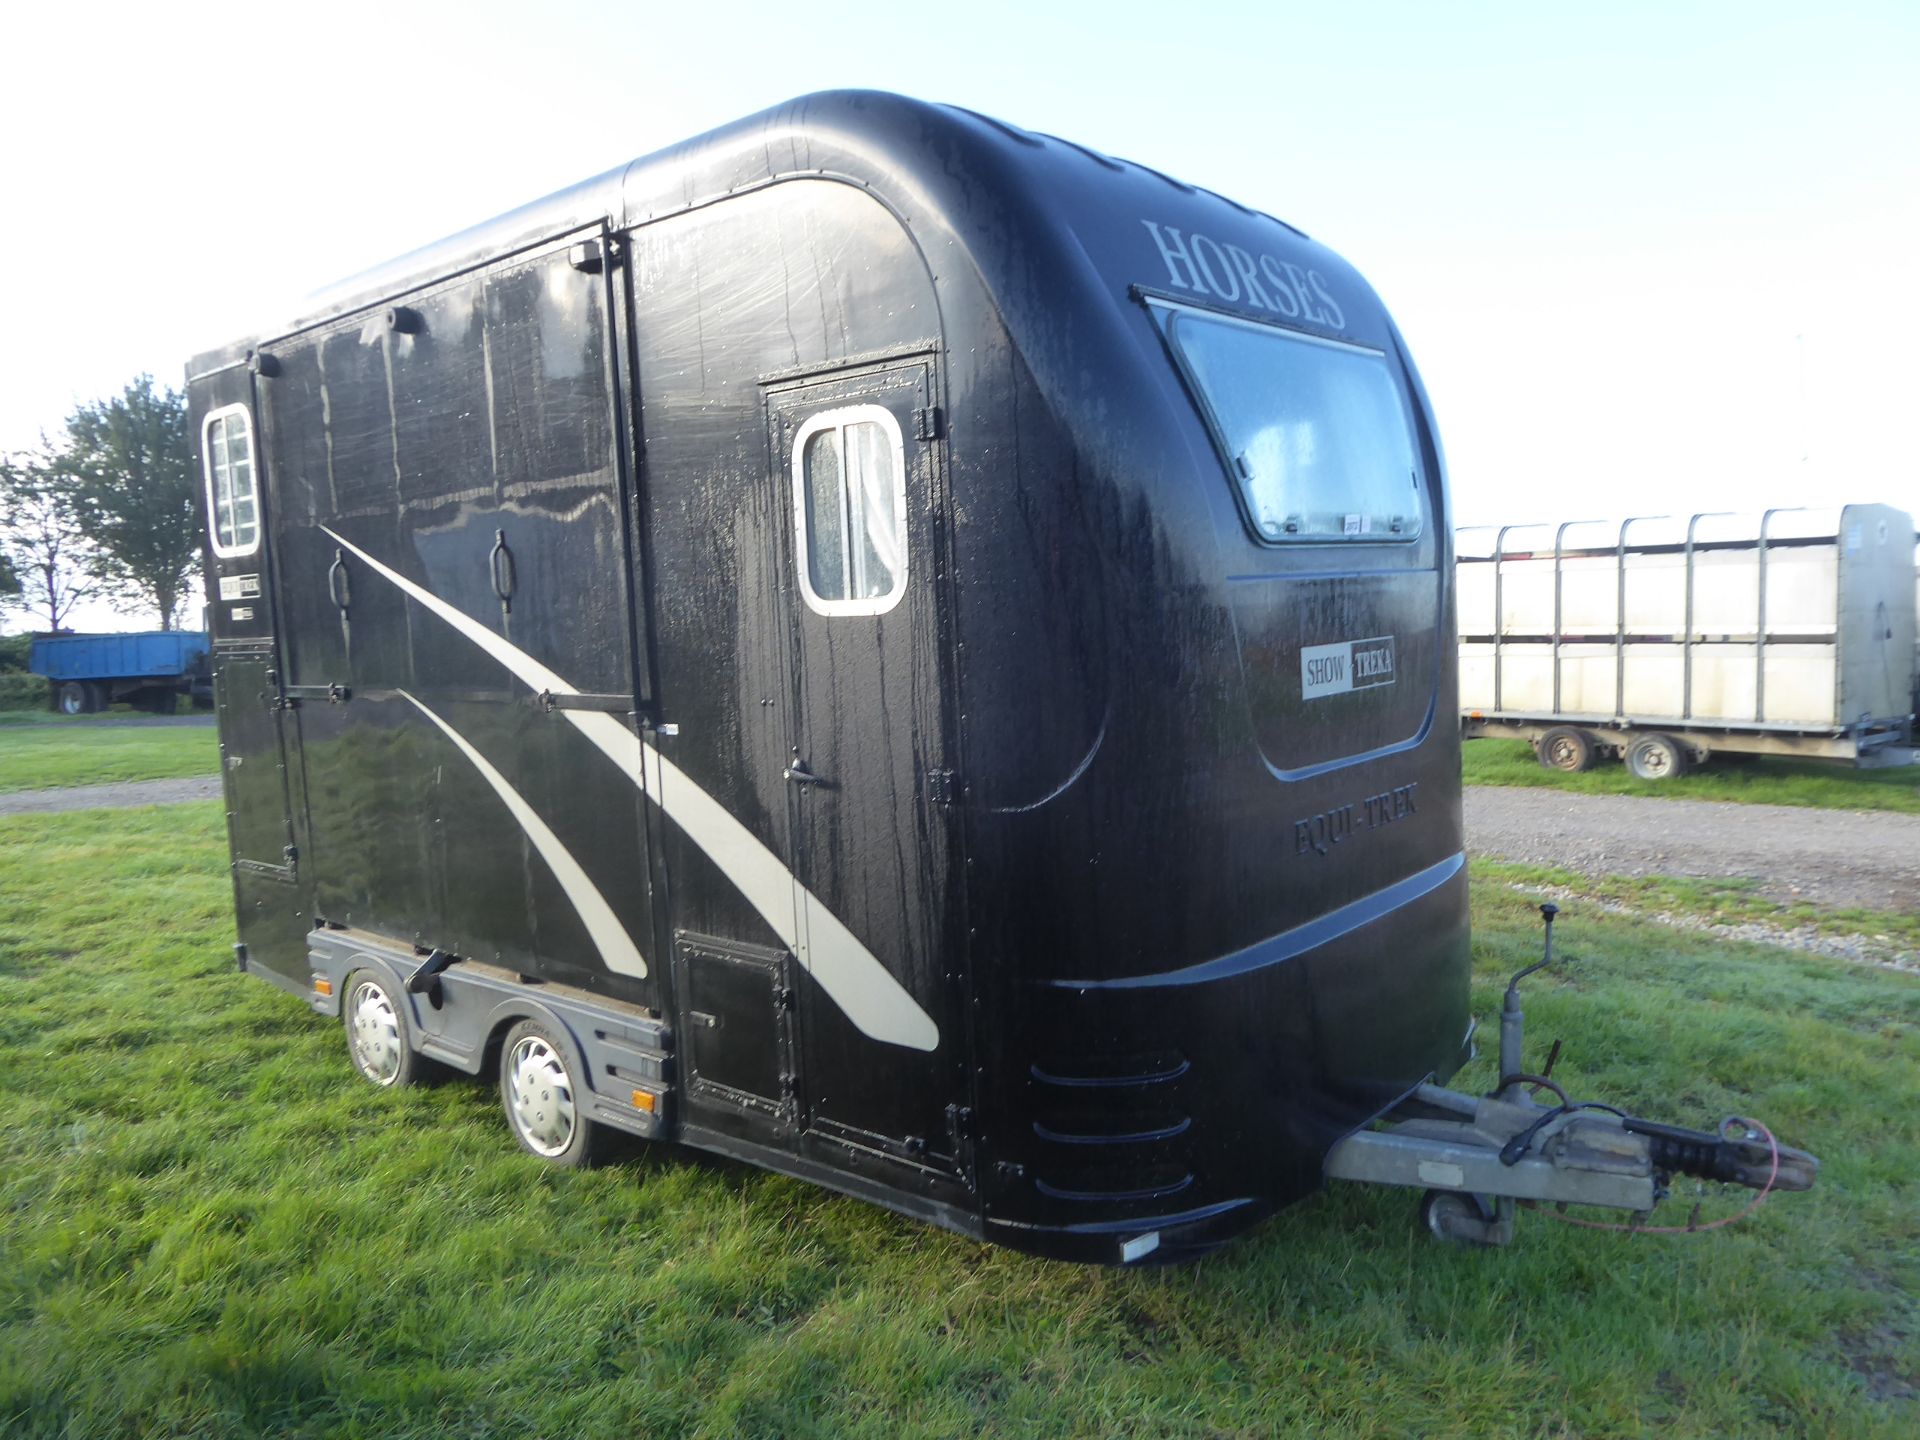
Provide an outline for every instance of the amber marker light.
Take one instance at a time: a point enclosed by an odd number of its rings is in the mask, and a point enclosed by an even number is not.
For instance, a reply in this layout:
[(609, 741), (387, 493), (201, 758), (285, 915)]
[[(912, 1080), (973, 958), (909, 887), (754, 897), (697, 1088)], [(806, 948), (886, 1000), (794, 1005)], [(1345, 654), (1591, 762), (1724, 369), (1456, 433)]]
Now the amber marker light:
[(652, 1114), (656, 1112), (657, 1102), (657, 1096), (650, 1092), (636, 1089), (632, 1093), (632, 1103), (635, 1108), (645, 1113)]
[(329, 996), (333, 993), (333, 986), (331, 981), (325, 977), (315, 976), (313, 980), (313, 988), (318, 995)]

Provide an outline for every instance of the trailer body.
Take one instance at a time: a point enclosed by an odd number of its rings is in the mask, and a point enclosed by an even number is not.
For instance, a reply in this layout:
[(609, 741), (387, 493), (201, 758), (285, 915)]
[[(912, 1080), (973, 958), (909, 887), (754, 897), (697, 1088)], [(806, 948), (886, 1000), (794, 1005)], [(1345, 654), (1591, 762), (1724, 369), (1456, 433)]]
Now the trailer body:
[[(1868, 765), (1910, 761), (1916, 622), (1911, 518), (1882, 504), (1827, 509), (1461, 529), (1457, 537), (1463, 727), (1467, 736), (1584, 737), (1594, 749), (1633, 750), (1645, 736), (1677, 741), (1684, 761), (1719, 752), (1815, 756)], [(1551, 752), (1579, 758), (1576, 744)]]
[(170, 711), (183, 693), (202, 703), (210, 700), (210, 635), (205, 631), (174, 631), (127, 633), (55, 633), (35, 636), (31, 642), (28, 669), (49, 681), (51, 703), (66, 714), (88, 713), (122, 700), (153, 711)]
[(523, 1145), (563, 1133), (518, 1084), (564, 1068), (579, 1118), (742, 1158), (1027, 1251), (1113, 1263), (1198, 1254), (1320, 1185), (1330, 1147), (1469, 1054), (1468, 953), (1447, 490), (1427, 398), (1388, 314), (1354, 270), (1289, 225), (1140, 167), (958, 110), (868, 93), (802, 99), (601, 176), (321, 294), (298, 318), (195, 359), (188, 384), (212, 548), (209, 583), (242, 968), (347, 1021), (364, 1072), (388, 1084), (417, 1056), (502, 1078)]

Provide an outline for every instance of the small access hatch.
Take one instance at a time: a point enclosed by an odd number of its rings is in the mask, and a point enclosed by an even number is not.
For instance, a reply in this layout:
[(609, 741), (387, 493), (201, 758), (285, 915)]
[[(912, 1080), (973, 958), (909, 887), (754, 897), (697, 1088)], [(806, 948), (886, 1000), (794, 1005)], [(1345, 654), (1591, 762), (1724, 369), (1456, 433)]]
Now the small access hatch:
[(684, 932), (676, 937), (674, 960), (677, 992), (681, 998), (681, 1053), (687, 1068), (687, 1098), (696, 1106), (728, 1109), (766, 1118), (780, 1131), (792, 1130), (796, 1119), (796, 1078), (793, 1063), (792, 1030), (793, 993), (789, 978), (787, 953)]

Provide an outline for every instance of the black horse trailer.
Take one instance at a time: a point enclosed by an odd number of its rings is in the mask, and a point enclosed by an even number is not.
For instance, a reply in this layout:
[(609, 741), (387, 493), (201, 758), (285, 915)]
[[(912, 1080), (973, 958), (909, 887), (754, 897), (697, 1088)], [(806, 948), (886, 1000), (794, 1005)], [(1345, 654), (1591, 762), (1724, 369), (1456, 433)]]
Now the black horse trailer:
[[(1436, 1089), (1471, 1049), (1448, 501), (1432, 413), (1393, 322), (1353, 269), (1289, 225), (1145, 168), (957, 110), (868, 93), (798, 100), (581, 184), (320, 294), (297, 321), (195, 359), (188, 376), (211, 538), (209, 584), (241, 967), (342, 1018), (358, 1070), (391, 1086), (430, 1062), (498, 1077), (513, 1133), (535, 1155), (576, 1164), (612, 1129), (722, 1152), (1026, 1251), (1111, 1263), (1199, 1254), (1340, 1173), (1467, 1194), (1573, 1195), (1501, 1186), (1369, 1124), (1413, 1106), (1470, 1148), (1475, 1103)], [(1609, 1202), (1647, 1208), (1661, 1172), (1643, 1153), (1637, 1177), (1607, 1179)]]

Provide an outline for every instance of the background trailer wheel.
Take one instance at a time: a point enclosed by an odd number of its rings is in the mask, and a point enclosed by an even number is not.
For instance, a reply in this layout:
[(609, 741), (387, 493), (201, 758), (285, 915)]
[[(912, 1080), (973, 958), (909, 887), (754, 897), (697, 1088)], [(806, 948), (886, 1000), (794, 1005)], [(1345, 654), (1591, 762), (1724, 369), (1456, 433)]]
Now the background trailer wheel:
[(585, 1091), (580, 1084), (585, 1070), (571, 1043), (545, 1020), (529, 1019), (518, 1022), (507, 1034), (501, 1048), (500, 1091), (509, 1125), (522, 1148), (553, 1164), (570, 1168), (590, 1167), (601, 1157), (606, 1131), (588, 1117)]
[(1572, 727), (1556, 727), (1547, 731), (1540, 739), (1536, 748), (1537, 757), (1544, 768), (1573, 773), (1588, 771), (1595, 762), (1597, 748), (1592, 738), (1583, 731)]
[(1628, 769), (1637, 778), (1648, 781), (1659, 781), (1683, 776), (1689, 768), (1689, 754), (1679, 741), (1665, 734), (1649, 733), (1636, 736), (1627, 747), (1624, 758)]
[(69, 681), (61, 684), (56, 688), (54, 698), (55, 707), (59, 713), (71, 716), (89, 713), (97, 708), (92, 688), (83, 682)]

